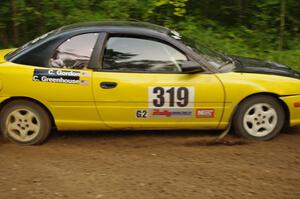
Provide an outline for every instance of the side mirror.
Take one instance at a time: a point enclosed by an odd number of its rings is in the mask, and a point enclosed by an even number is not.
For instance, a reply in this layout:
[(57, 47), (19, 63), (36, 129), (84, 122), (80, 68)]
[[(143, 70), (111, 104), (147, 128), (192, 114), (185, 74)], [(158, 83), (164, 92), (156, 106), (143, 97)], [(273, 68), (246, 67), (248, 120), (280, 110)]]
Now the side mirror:
[(194, 61), (187, 61), (181, 64), (181, 66), (182, 72), (187, 73), (191, 73), (189, 74), (202, 72), (204, 71), (202, 67), (201, 68), (200, 64)]

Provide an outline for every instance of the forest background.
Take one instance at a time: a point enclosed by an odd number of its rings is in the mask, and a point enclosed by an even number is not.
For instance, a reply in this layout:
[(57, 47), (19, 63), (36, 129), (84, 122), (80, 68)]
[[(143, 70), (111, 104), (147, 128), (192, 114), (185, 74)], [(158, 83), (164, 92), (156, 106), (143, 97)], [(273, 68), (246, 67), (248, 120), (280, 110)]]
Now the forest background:
[(61, 26), (79, 22), (89, 21), (110, 20), (122, 20), (143, 21), (158, 24), (178, 31), (199, 41), (213, 49), (228, 54), (277, 61), (289, 65), (300, 72), (300, 0), (150, 0), (54, 0), (0, 0), (0, 48), (17, 47), (36, 37)]

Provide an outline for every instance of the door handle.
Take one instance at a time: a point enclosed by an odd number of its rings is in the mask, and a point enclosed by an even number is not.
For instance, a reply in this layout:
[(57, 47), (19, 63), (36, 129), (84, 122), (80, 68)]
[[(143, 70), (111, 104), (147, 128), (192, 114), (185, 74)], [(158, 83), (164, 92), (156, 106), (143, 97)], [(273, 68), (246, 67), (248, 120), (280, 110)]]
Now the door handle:
[(100, 85), (101, 88), (106, 89), (111, 89), (116, 87), (117, 85), (117, 83), (115, 82), (101, 82)]

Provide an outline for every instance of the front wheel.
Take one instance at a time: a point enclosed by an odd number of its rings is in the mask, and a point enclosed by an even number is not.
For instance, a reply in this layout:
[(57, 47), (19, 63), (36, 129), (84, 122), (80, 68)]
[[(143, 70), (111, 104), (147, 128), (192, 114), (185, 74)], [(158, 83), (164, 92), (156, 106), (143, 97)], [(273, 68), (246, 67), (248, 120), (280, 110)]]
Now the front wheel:
[(234, 117), (233, 124), (235, 132), (239, 135), (245, 138), (255, 140), (260, 140), (264, 141), (272, 139), (280, 132), (284, 125), (285, 117), (284, 109), (277, 99), (267, 96), (254, 96), (244, 101), (239, 107)]
[(0, 120), (1, 130), (5, 137), (11, 141), (18, 144), (33, 145), (40, 144), (47, 138), (51, 131), (51, 121), (48, 114), (42, 107), (37, 104), (30, 101), (24, 100), (15, 100), (5, 105), (1, 111), (0, 116)]

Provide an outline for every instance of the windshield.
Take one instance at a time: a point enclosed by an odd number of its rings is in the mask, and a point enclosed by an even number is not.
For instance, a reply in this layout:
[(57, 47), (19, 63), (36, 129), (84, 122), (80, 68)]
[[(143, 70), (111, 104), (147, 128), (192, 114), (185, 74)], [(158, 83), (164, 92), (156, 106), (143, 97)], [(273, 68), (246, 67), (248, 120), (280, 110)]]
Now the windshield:
[(44, 41), (48, 38), (56, 33), (56, 30), (52, 30), (52, 31), (45, 34), (25, 44), (14, 51), (5, 56), (5, 58), (9, 60), (10, 59), (15, 56), (27, 49)]
[(204, 58), (207, 62), (213, 66), (218, 69), (230, 63), (231, 63), (231, 59), (222, 54), (212, 50), (202, 44), (195, 39), (190, 38), (188, 37), (182, 36), (178, 33), (174, 31), (171, 31), (171, 35), (170, 36), (183, 43), (191, 49), (198, 54), (200, 54), (202, 58)]

